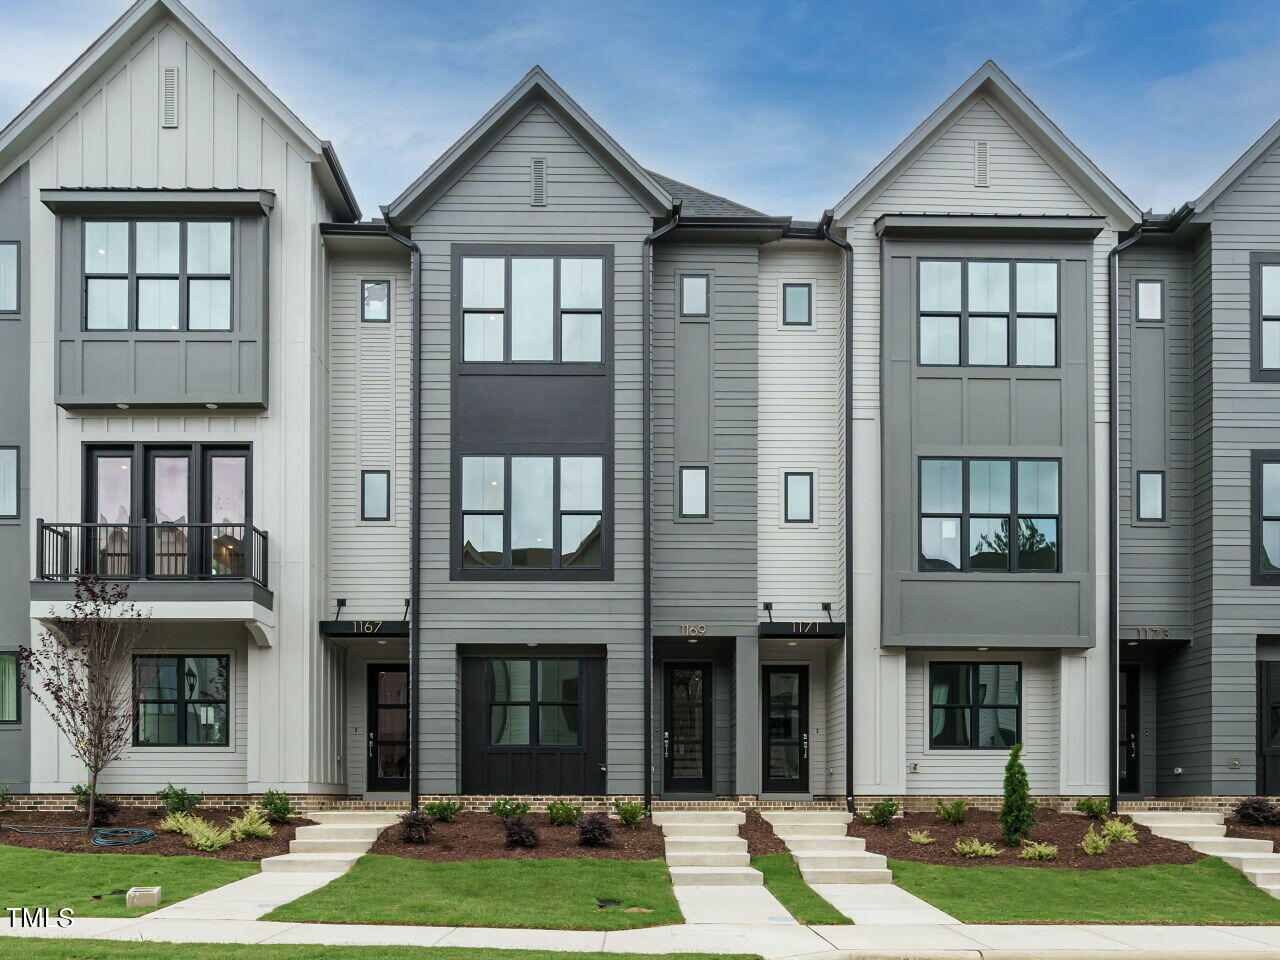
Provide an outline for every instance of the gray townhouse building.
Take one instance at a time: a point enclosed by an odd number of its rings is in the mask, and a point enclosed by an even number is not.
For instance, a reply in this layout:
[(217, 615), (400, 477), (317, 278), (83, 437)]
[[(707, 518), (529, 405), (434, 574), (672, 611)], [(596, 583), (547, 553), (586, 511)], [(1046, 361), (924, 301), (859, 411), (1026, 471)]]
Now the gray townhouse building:
[(817, 220), (772, 216), (646, 168), (543, 70), (535, 67), (376, 217), (363, 218), (335, 153), (177, 0), (140, 0), (0, 133), (0, 604), (0, 782), (34, 803), (83, 779), (73, 752), (17, 683), (16, 655), (70, 600), (79, 573), (126, 581), (151, 625), (129, 669), (138, 695), (133, 747), (103, 777), (106, 793), (148, 795), (169, 781), (232, 799), (283, 788), (310, 803), (406, 804), (431, 796), (637, 798), (665, 804), (864, 804), (886, 795), (926, 809), (940, 796), (995, 802), (1009, 746), (1022, 742), (1033, 791), (1048, 804), (1107, 794), (1124, 803), (1222, 804), (1241, 794), (1280, 792), (1280, 626), (1280, 400), (1280, 216), (1271, 206), (1278, 124), (1196, 201), (1167, 216), (1144, 214), (994, 63), (986, 63)]

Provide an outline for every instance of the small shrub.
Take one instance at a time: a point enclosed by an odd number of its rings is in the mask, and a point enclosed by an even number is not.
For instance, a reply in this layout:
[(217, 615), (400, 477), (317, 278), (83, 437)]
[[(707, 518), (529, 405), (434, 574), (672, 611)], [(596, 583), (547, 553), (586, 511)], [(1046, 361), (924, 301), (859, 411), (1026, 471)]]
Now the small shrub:
[(229, 829), (218, 827), (201, 818), (191, 817), (185, 834), (186, 844), (195, 849), (208, 852), (220, 850), (230, 845), (234, 839)]
[(1110, 811), (1109, 799), (1102, 797), (1082, 797), (1075, 805), (1075, 809), (1086, 817), (1097, 820), (1103, 819)]
[(187, 813), (170, 813), (158, 822), (157, 829), (162, 832), (171, 832), (185, 835), (191, 824), (196, 818)]
[(277, 790), (269, 790), (264, 792), (259, 802), (267, 820), (273, 824), (281, 824), (298, 815), (299, 811), (293, 806), (290, 797), (285, 792)]
[(1111, 845), (1112, 840), (1103, 834), (1096, 833), (1093, 826), (1090, 826), (1080, 845), (1084, 852), (1089, 855), (1099, 855), (1107, 852)]
[[(97, 793), (94, 806), (94, 820), (91, 826), (100, 827), (109, 825), (120, 812), (120, 804), (116, 801)], [(76, 798), (76, 805), (87, 812), (89, 801), (90, 790), (86, 785), (78, 784), (71, 788), (71, 792)]]
[(929, 834), (928, 830), (907, 830), (907, 836), (909, 841), (915, 844), (924, 845), (930, 845), (937, 841)]
[(426, 814), (436, 822), (451, 823), (462, 810), (462, 803), (455, 801), (441, 801), (428, 802), (423, 808)]
[(620, 822), (627, 827), (635, 827), (643, 820), (647, 812), (643, 803), (635, 802), (625, 802), (614, 800), (613, 808)]
[(900, 810), (900, 804), (896, 801), (885, 799), (871, 805), (862, 817), (866, 822), (883, 827), (887, 827)]
[(506, 837), (506, 846), (511, 847), (534, 848), (539, 845), (539, 839), (535, 830), (524, 820), (523, 816), (508, 818), (503, 818), (502, 822)]
[(1056, 859), (1060, 849), (1055, 845), (1043, 842), (1031, 841), (1024, 841), (1018, 855), (1020, 859), (1029, 860), (1047, 861)]
[(963, 823), (967, 812), (967, 802), (963, 799), (958, 799), (948, 803), (938, 800), (936, 806), (936, 813), (946, 822), (957, 825)]
[(430, 833), (434, 825), (434, 820), (426, 812), (418, 810), (411, 810), (400, 816), (400, 840), (407, 844), (422, 844), (427, 842)]
[(228, 828), (234, 840), (239, 841), (250, 839), (266, 839), (275, 836), (275, 828), (269, 824), (261, 808), (251, 806), (242, 811), (241, 815), (230, 822)]
[(490, 808), (491, 813), (503, 820), (516, 819), (523, 819), (530, 811), (530, 805), (525, 802), (516, 801), (511, 799), (500, 799), (492, 804)]
[(170, 783), (164, 789), (157, 791), (157, 796), (161, 801), (165, 810), (169, 814), (189, 814), (204, 801), (204, 794), (193, 794), (184, 788), (179, 788)]
[(553, 801), (548, 804), (547, 810), (550, 823), (555, 826), (566, 826), (578, 823), (583, 817), (584, 809), (582, 805), (575, 805), (565, 801)]
[(7, 808), (15, 802), (15, 798), (11, 794), (7, 785), (0, 785), (0, 809)]
[(1120, 842), (1134, 844), (1140, 843), (1135, 826), (1130, 822), (1123, 820), (1118, 817), (1112, 817), (1103, 821), (1100, 834), (1110, 842)]
[(1016, 846), (1023, 840), (1027, 839), (1032, 828), (1036, 823), (1034, 802), (1030, 796), (1028, 777), (1020, 758), (1023, 745), (1014, 744), (1005, 768), (1003, 800), (1000, 812), (1000, 822), (1004, 841), (1007, 846)]
[(989, 843), (982, 841), (977, 838), (969, 838), (965, 839), (957, 839), (953, 846), (953, 852), (962, 858), (989, 857), (997, 857), (999, 852), (995, 846)]
[(612, 839), (613, 832), (608, 822), (608, 818), (601, 814), (592, 814), (582, 818), (579, 823), (579, 842), (580, 846), (595, 847), (604, 845)]
[(1234, 807), (1234, 815), (1244, 824), (1255, 826), (1270, 826), (1280, 824), (1280, 808), (1266, 798), (1254, 796), (1243, 800)]

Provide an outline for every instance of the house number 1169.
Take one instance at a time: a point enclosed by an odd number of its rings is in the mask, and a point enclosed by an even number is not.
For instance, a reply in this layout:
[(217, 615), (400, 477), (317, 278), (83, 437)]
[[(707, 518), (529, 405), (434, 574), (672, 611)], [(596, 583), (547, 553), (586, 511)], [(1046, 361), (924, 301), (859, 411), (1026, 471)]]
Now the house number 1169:
[(682, 636), (693, 636), (698, 637), (705, 636), (707, 632), (707, 626), (704, 624), (680, 624), (680, 632)]

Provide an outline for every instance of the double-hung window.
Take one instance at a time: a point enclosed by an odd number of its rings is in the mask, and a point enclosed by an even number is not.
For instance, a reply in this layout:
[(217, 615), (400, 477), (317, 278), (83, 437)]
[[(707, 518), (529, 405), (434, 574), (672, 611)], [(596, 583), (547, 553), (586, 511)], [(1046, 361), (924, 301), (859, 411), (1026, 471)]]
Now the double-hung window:
[(1280, 585), (1280, 450), (1257, 450), (1252, 455), (1252, 582), (1256, 585)]
[(919, 260), (918, 281), (919, 324), (918, 333), (918, 362), (922, 365), (1055, 367), (1058, 363), (1059, 278), (1057, 262), (985, 260)]
[(1060, 461), (1045, 459), (923, 458), (919, 462), (920, 529), (919, 562), (921, 571), (1034, 572), (1056, 572), (1060, 565)]
[(0, 723), (16, 723), (20, 721), (20, 683), (19, 656), (16, 651), (0, 651)]
[(606, 561), (604, 548), (605, 458), (596, 456), (462, 456), (460, 465), (459, 566), (464, 570), (553, 571), (574, 571), (604, 568)]
[(1251, 308), (1254, 380), (1273, 381), (1280, 380), (1280, 253), (1254, 253), (1251, 257)]
[(225, 655), (135, 655), (134, 660), (134, 692), (137, 699), (135, 718), (134, 743), (138, 746), (226, 746), (229, 742), (229, 711), (230, 657)]
[(84, 220), (83, 227), (84, 328), (96, 331), (224, 331), (232, 329), (232, 222), (228, 220)]
[(580, 685), (581, 661), (574, 659), (495, 659), (488, 661), (488, 743), (492, 746), (572, 746), (581, 744), (580, 709)]
[(929, 663), (929, 749), (1005, 750), (1021, 742), (1021, 666), (1016, 663), (972, 663), (943, 661)]
[(461, 354), (463, 363), (602, 363), (609, 317), (605, 259), (598, 256), (549, 256), (514, 254), (502, 256), (461, 256), (461, 312), (462, 334)]
[(20, 293), (19, 271), (20, 247), (16, 241), (2, 241), (0, 245), (0, 314), (15, 313), (19, 311)]

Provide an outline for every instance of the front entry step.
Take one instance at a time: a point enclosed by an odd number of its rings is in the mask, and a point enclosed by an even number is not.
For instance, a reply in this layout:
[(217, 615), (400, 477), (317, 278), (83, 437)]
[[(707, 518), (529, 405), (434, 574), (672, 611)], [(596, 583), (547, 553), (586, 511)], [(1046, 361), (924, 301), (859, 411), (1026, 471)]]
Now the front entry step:
[(1273, 841), (1247, 838), (1227, 837), (1223, 814), (1217, 813), (1165, 811), (1131, 813), (1131, 819), (1135, 822), (1147, 826), (1153, 834), (1182, 842), (1198, 852), (1217, 857), (1242, 872), (1249, 881), (1275, 898), (1280, 899), (1280, 855), (1275, 854)]
[(763, 885), (763, 874), (747, 866), (728, 867), (724, 866), (679, 866), (669, 865), (669, 872), (674, 886), (752, 886)]

